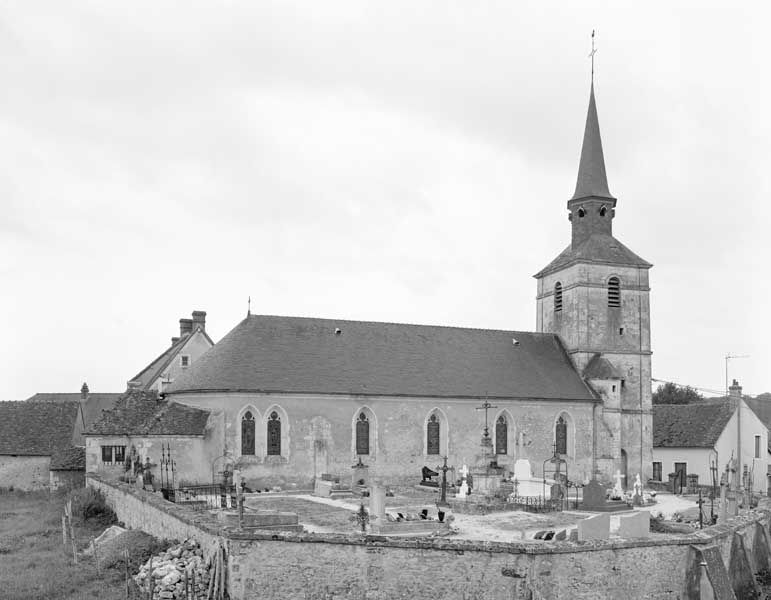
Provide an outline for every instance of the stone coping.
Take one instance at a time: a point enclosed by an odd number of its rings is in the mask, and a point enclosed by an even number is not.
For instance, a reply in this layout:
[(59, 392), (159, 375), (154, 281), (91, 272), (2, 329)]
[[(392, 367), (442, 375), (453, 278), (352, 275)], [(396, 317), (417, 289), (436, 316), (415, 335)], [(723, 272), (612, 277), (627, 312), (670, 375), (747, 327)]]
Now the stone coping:
[(413, 549), (428, 549), (457, 552), (482, 552), (502, 554), (524, 554), (533, 555), (590, 552), (643, 547), (690, 545), (708, 545), (731, 535), (737, 530), (757, 522), (771, 519), (771, 500), (765, 500), (759, 508), (731, 519), (725, 524), (712, 526), (707, 529), (688, 534), (663, 538), (600, 540), (577, 542), (568, 541), (528, 542), (501, 542), (478, 540), (465, 540), (442, 537), (428, 537), (422, 538), (388, 535), (362, 534), (358, 532), (337, 533), (280, 532), (254, 529), (247, 531), (221, 525), (214, 514), (174, 504), (153, 493), (138, 489), (130, 484), (106, 479), (94, 474), (86, 474), (86, 483), (92, 480), (133, 496), (140, 500), (185, 523), (199, 528), (208, 534), (225, 537), (234, 542), (263, 541), (277, 541), (299, 543), (318, 543)]

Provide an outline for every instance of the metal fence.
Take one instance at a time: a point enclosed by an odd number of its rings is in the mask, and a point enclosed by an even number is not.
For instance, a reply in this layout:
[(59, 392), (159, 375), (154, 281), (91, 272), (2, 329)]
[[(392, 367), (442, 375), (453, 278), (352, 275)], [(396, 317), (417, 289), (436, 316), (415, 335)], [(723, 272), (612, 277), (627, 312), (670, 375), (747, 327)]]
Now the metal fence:
[(526, 496), (522, 497), (510, 496), (507, 500), (507, 504), (515, 505), (515, 510), (521, 510), (534, 513), (551, 512), (559, 511), (563, 510), (563, 503), (561, 500), (548, 498), (541, 496)]
[(237, 498), (236, 487), (232, 485), (226, 486), (215, 484), (207, 485), (183, 486), (176, 488), (161, 488), (164, 499), (177, 504), (188, 506), (195, 509), (201, 510), (224, 509), (237, 509)]

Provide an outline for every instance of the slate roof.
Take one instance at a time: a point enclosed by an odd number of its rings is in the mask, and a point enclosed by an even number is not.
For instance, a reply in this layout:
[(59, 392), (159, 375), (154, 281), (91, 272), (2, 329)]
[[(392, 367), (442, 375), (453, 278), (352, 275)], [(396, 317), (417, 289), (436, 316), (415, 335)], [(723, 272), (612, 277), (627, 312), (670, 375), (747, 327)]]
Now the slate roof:
[(72, 470), (85, 471), (85, 447), (81, 446), (72, 446), (52, 455), (50, 466), (51, 471)]
[(12, 402), (0, 402), (0, 454), (5, 455), (34, 456), (49, 456), (70, 446), (79, 409), (78, 404), (72, 402), (46, 403)]
[(680, 447), (713, 448), (726, 426), (733, 413), (733, 409), (729, 403), (698, 403), (678, 405), (653, 405), (653, 447)]
[(209, 415), (208, 411), (160, 399), (154, 393), (140, 390), (130, 390), (119, 400), (114, 409), (105, 412), (84, 434), (89, 435), (204, 435), (206, 425)]
[(332, 394), (358, 394), (395, 396), (480, 397), (594, 400), (592, 393), (576, 371), (557, 336), (553, 334), (296, 317), (249, 315), (171, 385), (166, 393), (214, 391), (263, 391)]
[(85, 422), (85, 426), (88, 427), (101, 416), (103, 411), (114, 407), (117, 400), (121, 397), (122, 393), (89, 393), (84, 403), (82, 402), (80, 393), (37, 393), (26, 400), (29, 402), (49, 402), (53, 403), (62, 402), (80, 402), (83, 408), (83, 417)]
[(594, 92), (592, 83), (584, 135), (575, 192), (572, 200), (588, 197), (595, 197), (612, 198), (608, 188), (604, 159)]
[(615, 264), (627, 266), (634, 266), (648, 268), (654, 266), (637, 255), (611, 235), (603, 233), (594, 233), (583, 242), (574, 247), (570, 245), (564, 250), (550, 263), (533, 277), (540, 278), (550, 273), (561, 269), (578, 262), (585, 263)]
[(599, 354), (595, 354), (584, 369), (583, 377), (586, 379), (601, 379), (605, 380), (612, 379), (623, 379), (624, 375), (605, 358)]

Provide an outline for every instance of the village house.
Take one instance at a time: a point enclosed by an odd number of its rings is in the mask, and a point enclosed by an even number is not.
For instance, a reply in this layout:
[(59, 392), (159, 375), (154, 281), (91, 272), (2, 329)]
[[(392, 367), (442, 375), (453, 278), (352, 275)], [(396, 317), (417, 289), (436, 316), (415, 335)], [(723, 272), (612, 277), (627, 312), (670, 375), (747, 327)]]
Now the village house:
[(768, 445), (768, 429), (742, 397), (740, 387), (735, 380), (730, 389), (730, 399), (688, 404), (661, 404), (653, 406), (653, 480), (668, 482), (670, 473), (675, 474), (677, 490), (685, 489), (688, 475), (697, 475), (699, 485), (713, 485), (712, 466), (718, 470), (714, 473), (718, 484), (726, 466), (731, 459), (735, 460), (739, 473), (747, 473), (754, 492), (765, 494), (767, 487), (767, 475), (769, 462)]
[(7, 401), (0, 403), (0, 488), (28, 491), (47, 488), (82, 486), (84, 481), (84, 451), (82, 435), (83, 423), (79, 402), (33, 402)]
[(171, 338), (171, 345), (148, 365), (128, 381), (128, 387), (143, 390), (154, 390), (160, 394), (180, 375), (186, 372), (214, 343), (206, 332), (206, 311), (192, 311), (192, 319), (183, 318), (179, 320), (179, 335)]

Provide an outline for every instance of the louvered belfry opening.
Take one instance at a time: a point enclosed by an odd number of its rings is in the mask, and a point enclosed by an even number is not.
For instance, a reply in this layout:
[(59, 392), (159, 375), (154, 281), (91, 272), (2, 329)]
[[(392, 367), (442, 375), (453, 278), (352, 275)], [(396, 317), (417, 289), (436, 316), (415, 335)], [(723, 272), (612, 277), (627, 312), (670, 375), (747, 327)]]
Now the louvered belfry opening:
[(611, 277), (608, 282), (608, 307), (620, 307), (620, 280), (616, 277)]
[(556, 282), (554, 289), (554, 311), (558, 312), (562, 310), (562, 287), (560, 282)]

